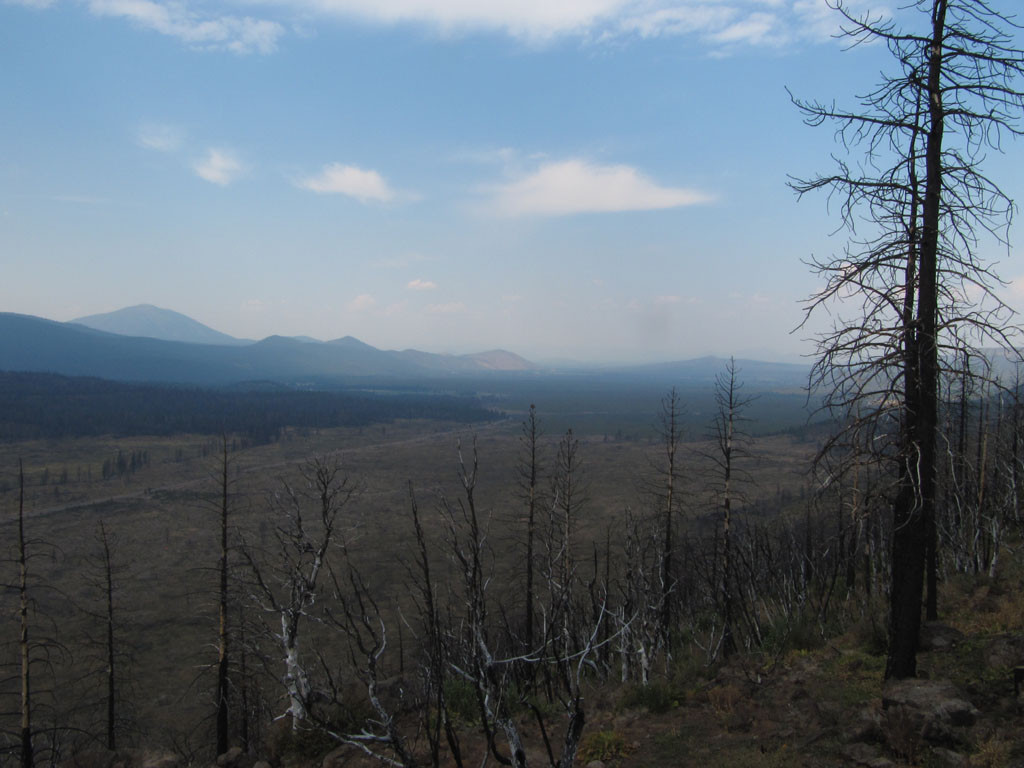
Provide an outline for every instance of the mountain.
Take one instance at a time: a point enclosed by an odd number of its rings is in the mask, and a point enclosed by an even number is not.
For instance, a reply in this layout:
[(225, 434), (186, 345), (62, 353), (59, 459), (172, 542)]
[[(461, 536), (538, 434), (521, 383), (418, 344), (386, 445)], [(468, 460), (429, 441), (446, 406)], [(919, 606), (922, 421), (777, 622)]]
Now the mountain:
[(532, 370), (536, 368), (534, 364), (518, 355), (507, 351), (498, 349), (479, 353), (464, 355), (463, 359), (469, 360), (480, 366), (489, 370), (502, 371), (521, 371)]
[(253, 342), (239, 339), (215, 330), (181, 313), (147, 304), (141, 304), (124, 308), (112, 312), (81, 317), (72, 322), (97, 330), (120, 335), (150, 338), (198, 344), (229, 345), (245, 345)]
[(510, 352), (494, 358), (494, 353), (484, 353), (479, 361), (472, 355), (456, 356), (411, 351), (382, 351), (351, 337), (322, 342), (275, 336), (244, 345), (200, 344), (110, 333), (76, 323), (61, 323), (26, 315), (0, 312), (0, 370), (54, 373), (71, 376), (90, 376), (115, 380), (220, 385), (251, 381), (262, 381), (289, 384), (367, 377), (409, 378), (440, 377), (455, 374), (486, 374), (498, 369), (498, 364), (509, 366), (500, 370), (524, 370), (533, 366)]

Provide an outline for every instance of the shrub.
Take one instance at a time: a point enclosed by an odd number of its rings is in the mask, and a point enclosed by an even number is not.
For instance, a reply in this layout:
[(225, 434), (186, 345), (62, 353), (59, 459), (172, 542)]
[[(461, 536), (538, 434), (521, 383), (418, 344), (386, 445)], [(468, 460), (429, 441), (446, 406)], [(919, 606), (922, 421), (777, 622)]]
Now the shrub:
[(625, 757), (627, 752), (624, 736), (616, 731), (599, 731), (588, 734), (583, 740), (579, 749), (578, 756), (583, 764), (596, 760), (607, 762)]
[(659, 681), (650, 683), (646, 686), (636, 685), (629, 688), (622, 700), (622, 706), (628, 708), (642, 708), (652, 713), (659, 714), (665, 713), (678, 706), (678, 698), (673, 690), (668, 684)]

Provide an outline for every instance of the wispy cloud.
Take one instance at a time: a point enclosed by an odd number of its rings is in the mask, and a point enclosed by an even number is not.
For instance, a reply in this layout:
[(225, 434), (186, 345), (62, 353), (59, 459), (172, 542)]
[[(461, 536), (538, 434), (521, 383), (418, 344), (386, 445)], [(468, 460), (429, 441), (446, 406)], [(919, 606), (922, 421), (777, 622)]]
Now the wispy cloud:
[(138, 130), (136, 139), (139, 145), (145, 148), (162, 152), (172, 152), (181, 146), (185, 133), (179, 128), (169, 125), (150, 123), (141, 126)]
[(157, 2), (153, 0), (89, 0), (88, 7), (94, 15), (128, 19), (143, 27), (178, 39), (191, 46), (205, 49), (230, 51), (237, 54), (261, 53), (267, 55), (276, 49), (278, 40), (284, 32), (284, 27), (277, 22), (245, 16), (203, 16), (192, 10), (182, 2)]
[(436, 315), (445, 315), (460, 314), (467, 311), (466, 305), (462, 302), (451, 302), (449, 303), (428, 305), (424, 310), (427, 314)]
[[(268, 15), (271, 8), (285, 18), (303, 18), (307, 24), (318, 17), (339, 17), (382, 25), (417, 24), (451, 37), (482, 32), (497, 32), (538, 44), (572, 35), (598, 41), (633, 36), (644, 38), (674, 35), (692, 36), (714, 49), (729, 50), (743, 45), (780, 47), (801, 40), (825, 40), (838, 31), (840, 20), (824, 0), (557, 0), (330, 0), (243, 0)], [(229, 51), (240, 54), (274, 52), (286, 28), (278, 21), (250, 16), (224, 15), (199, 12), (183, 0), (86, 0), (93, 15), (129, 19), (144, 28), (177, 38), (194, 48)], [(845, 4), (854, 15), (867, 11), (886, 17), (892, 14), (883, 6), (871, 5), (876, 0), (850, 0)], [(56, 0), (0, 0), (0, 4), (13, 4), (42, 9), (51, 6)]]
[(702, 3), (659, 8), (624, 18), (620, 24), (620, 31), (628, 33), (634, 33), (645, 38), (662, 36), (712, 33), (725, 27), (736, 20), (740, 13), (739, 9), (730, 5)]
[[(418, 24), (450, 37), (478, 32), (496, 32), (539, 43), (574, 35), (594, 40), (614, 39), (626, 36), (653, 37), (673, 35), (692, 35), (715, 48), (744, 45), (778, 46), (803, 38), (825, 39), (837, 28), (838, 16), (828, 12), (826, 0), (557, 0), (334, 0), (276, 0), (276, 5), (307, 16), (335, 16), (379, 24)], [(854, 13), (864, 10), (872, 0), (849, 0), (848, 5)]]
[(559, 216), (583, 213), (602, 213), (665, 209), (711, 202), (712, 196), (699, 190), (661, 186), (632, 167), (624, 165), (599, 165), (576, 159), (545, 164), (529, 175), (490, 190), (490, 200), (486, 207), (488, 212), (501, 217), (536, 216)]
[(347, 307), (350, 312), (365, 312), (373, 310), (377, 306), (377, 302), (375, 298), (368, 294), (360, 294), (353, 299), (348, 303)]
[(420, 291), (425, 291), (437, 289), (437, 284), (434, 282), (429, 280), (425, 281), (417, 278), (407, 283), (407, 288), (411, 290)]
[(417, 23), (431, 27), (443, 34), (452, 35), (475, 31), (499, 31), (521, 38), (541, 40), (564, 34), (585, 32), (602, 19), (612, 19), (635, 0), (503, 0), (280, 0), (303, 10), (357, 18), (376, 23)]
[(204, 158), (196, 162), (193, 167), (197, 175), (209, 182), (223, 186), (229, 185), (243, 172), (243, 166), (230, 151), (211, 147)]
[(783, 44), (788, 40), (789, 36), (787, 32), (781, 29), (781, 22), (776, 15), (768, 13), (753, 13), (748, 16), (726, 26), (710, 35), (711, 40), (718, 43), (729, 44), (747, 43), (756, 45), (767, 44)]
[(340, 194), (354, 198), (364, 203), (370, 201), (388, 202), (395, 198), (396, 194), (381, 175), (376, 171), (337, 163), (333, 163), (324, 167), (320, 174), (302, 179), (296, 182), (297, 186), (320, 194)]

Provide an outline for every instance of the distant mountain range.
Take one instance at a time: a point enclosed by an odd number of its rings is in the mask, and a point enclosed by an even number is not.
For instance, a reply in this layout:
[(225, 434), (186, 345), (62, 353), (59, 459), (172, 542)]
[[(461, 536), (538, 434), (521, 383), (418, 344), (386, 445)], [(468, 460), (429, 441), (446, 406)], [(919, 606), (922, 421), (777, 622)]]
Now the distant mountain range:
[[(520, 356), (502, 349), (466, 355), (435, 354), (416, 350), (381, 350), (350, 336), (324, 342), (307, 337), (271, 336), (259, 341), (241, 339), (219, 332), (180, 313), (148, 305), (140, 305), (64, 323), (27, 315), (0, 312), (0, 371), (55, 373), (70, 376), (86, 376), (123, 381), (216, 385), (262, 382), (285, 386), (317, 386), (355, 379), (419, 380), (525, 374), (598, 378), (611, 382), (642, 381), (667, 388), (675, 385), (709, 387), (725, 367), (725, 359), (712, 357), (637, 366), (541, 368)], [(736, 360), (741, 380), (759, 390), (794, 391), (806, 385), (808, 368), (802, 365)]]
[(380, 350), (349, 336), (328, 342), (272, 336), (257, 342), (241, 340), (220, 333), (178, 313), (143, 305), (70, 323), (62, 323), (27, 315), (0, 312), (0, 370), (48, 372), (74, 376), (91, 376), (115, 380), (220, 385), (251, 381), (270, 381), (293, 384), (360, 377), (414, 378), (482, 374), (497, 371), (531, 371), (536, 366), (519, 356), (501, 349), (469, 355), (440, 355), (413, 350), (397, 351)]

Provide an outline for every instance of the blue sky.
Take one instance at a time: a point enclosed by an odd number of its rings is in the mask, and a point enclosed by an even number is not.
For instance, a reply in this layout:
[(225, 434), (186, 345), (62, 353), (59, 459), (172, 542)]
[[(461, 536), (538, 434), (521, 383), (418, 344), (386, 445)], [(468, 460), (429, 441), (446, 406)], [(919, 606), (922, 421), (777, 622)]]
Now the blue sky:
[[(833, 131), (805, 127), (786, 93), (847, 103), (871, 86), (888, 59), (880, 46), (845, 51), (832, 37), (837, 21), (821, 0), (134, 0), (0, 0), (0, 309), (65, 320), (140, 303), (169, 307), (235, 336), (306, 335), (327, 339), (351, 334), (375, 346), (461, 353), (502, 347), (535, 359), (649, 362), (711, 354), (787, 359), (808, 351), (810, 329), (790, 333), (801, 320), (801, 302), (818, 284), (802, 260), (842, 250), (843, 236), (823, 197), (796, 201), (786, 177), (832, 170)], [(1019, 249), (990, 248), (1011, 305), (1024, 308), (1024, 260)], [(1021, 190), (1024, 148), (1011, 146), (986, 167), (1013, 197)]]

